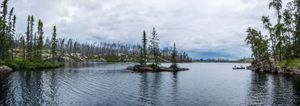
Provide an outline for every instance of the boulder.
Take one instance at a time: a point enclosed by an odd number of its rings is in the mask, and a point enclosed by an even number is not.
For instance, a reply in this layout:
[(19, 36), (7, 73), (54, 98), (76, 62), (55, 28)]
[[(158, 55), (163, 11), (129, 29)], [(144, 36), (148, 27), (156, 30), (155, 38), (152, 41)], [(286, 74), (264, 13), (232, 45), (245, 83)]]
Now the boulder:
[(300, 70), (296, 70), (292, 71), (293, 73), (291, 74), (296, 75), (300, 75)]
[(0, 73), (6, 73), (14, 71), (13, 70), (13, 69), (7, 66), (3, 65), (4, 66), (0, 66)]
[(107, 62), (107, 60), (103, 58), (101, 58), (97, 61), (100, 62)]
[(129, 66), (125, 69), (130, 70), (134, 70), (134, 66)]
[(151, 67), (141, 67), (138, 69), (136, 70), (149, 71), (153, 71), (153, 68)]
[(159, 70), (164, 71), (177, 71), (173, 69), (172, 68), (164, 67), (159, 67)]

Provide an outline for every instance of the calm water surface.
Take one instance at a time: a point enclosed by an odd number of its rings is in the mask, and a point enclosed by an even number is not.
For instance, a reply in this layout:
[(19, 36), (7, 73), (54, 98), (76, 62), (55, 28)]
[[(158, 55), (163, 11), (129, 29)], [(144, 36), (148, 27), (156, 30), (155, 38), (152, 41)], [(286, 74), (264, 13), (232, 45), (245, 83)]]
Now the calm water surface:
[(52, 70), (20, 71), (14, 72), (10, 74), (0, 76), (0, 105), (28, 105), (32, 106), (39, 105), (57, 105), (78, 106), (113, 105), (127, 106), (144, 105), (165, 105), (172, 106), (179, 105), (183, 106), (206, 105), (284, 105), (300, 105), (300, 77), (286, 76), (256, 73), (246, 70), (232, 70), (233, 65), (250, 65), (248, 64), (226, 63), (196, 63), (180, 64), (181, 66), (190, 68), (190, 71), (174, 73), (167, 72), (155, 73), (132, 73), (124, 69), (131, 63), (117, 63), (113, 64), (101, 63), (82, 63), (80, 64), (67, 66), (63, 68)]

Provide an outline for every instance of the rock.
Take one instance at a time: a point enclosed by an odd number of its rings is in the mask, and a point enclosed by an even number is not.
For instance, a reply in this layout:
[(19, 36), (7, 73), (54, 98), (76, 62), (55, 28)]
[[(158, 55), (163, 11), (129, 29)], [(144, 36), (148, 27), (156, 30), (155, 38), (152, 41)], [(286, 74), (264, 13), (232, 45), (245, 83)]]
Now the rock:
[(189, 68), (179, 68), (180, 71), (185, 71), (189, 70)]
[(99, 61), (102, 62), (107, 62), (107, 60), (103, 58), (100, 58)]
[(177, 71), (171, 68), (163, 67), (159, 67), (159, 70), (168, 71)]
[(186, 71), (190, 69), (187, 68), (180, 68), (176, 69), (165, 67), (160, 67), (156, 70), (155, 71), (152, 67), (146, 66), (136, 65), (134, 66), (129, 66), (128, 65), (127, 70), (137, 71), (142, 72), (171, 72), (182, 71)]
[(138, 69), (136, 70), (149, 71), (153, 71), (153, 68), (151, 67), (141, 67)]
[(7, 66), (3, 65), (4, 66), (0, 66), (0, 73), (6, 73), (14, 71), (13, 70), (13, 69)]
[(134, 70), (134, 66), (129, 66), (125, 69), (130, 70)]
[(293, 71), (292, 71), (294, 75), (300, 75), (300, 70), (295, 70)]

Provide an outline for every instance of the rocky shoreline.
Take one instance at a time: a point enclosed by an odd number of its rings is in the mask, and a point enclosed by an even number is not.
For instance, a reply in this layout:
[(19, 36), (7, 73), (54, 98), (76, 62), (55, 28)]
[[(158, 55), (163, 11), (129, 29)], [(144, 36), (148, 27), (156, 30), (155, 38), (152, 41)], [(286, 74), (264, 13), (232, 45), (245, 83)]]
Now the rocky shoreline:
[(175, 69), (167, 67), (158, 67), (158, 69), (155, 69), (149, 66), (146, 66), (137, 65), (133, 66), (129, 66), (125, 69), (138, 72), (174, 72), (183, 71), (187, 71), (190, 69), (186, 68), (179, 68)]
[(251, 66), (247, 67), (250, 71), (251, 70), (257, 72), (263, 72), (277, 74), (295, 75), (300, 75), (300, 69), (290, 69), (286, 67), (280, 67), (272, 65), (265, 65), (261, 63), (252, 63)]
[(7, 73), (9, 73), (13, 71), (13, 69), (7, 66), (3, 65), (1, 66), (0, 67), (0, 74)]

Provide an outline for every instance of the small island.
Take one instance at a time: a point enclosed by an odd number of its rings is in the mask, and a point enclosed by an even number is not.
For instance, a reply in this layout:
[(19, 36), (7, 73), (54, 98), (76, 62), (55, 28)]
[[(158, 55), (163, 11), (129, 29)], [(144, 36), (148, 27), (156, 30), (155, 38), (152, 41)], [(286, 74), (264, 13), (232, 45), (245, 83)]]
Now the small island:
[[(155, 29), (156, 28), (153, 28), (152, 37), (150, 41), (149, 50), (150, 50), (148, 54), (147, 49), (148, 49), (147, 45), (147, 42), (146, 31), (143, 32), (142, 46), (139, 46), (140, 50), (140, 59), (139, 57), (140, 64), (138, 65), (131, 66), (127, 67), (127, 70), (130, 70), (138, 72), (169, 72), (186, 71), (190, 69), (186, 68), (182, 68), (178, 66), (177, 61), (178, 56), (177, 55), (176, 45), (175, 42), (172, 48), (171, 59), (172, 64), (168, 67), (166, 67), (160, 66), (161, 60), (159, 48), (159, 42), (158, 35)], [(151, 64), (147, 64), (148, 61), (152, 62)]]

